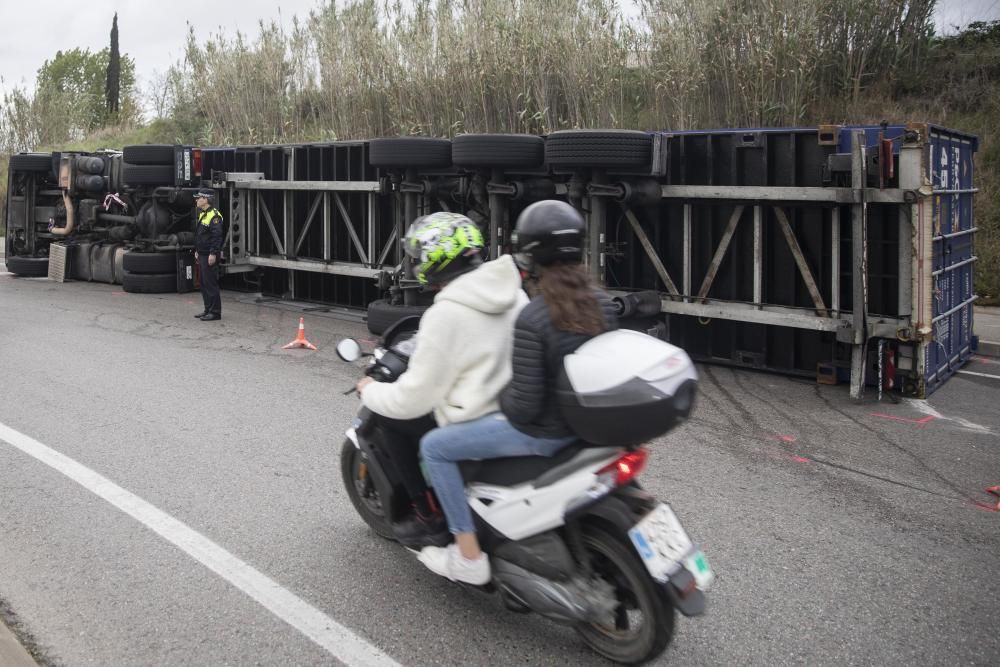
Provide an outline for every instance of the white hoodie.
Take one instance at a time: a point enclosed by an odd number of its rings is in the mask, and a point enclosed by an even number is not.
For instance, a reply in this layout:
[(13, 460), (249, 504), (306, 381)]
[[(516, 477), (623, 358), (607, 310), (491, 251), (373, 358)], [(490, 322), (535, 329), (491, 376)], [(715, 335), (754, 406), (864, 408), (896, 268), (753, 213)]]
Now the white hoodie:
[(362, 404), (378, 414), (395, 419), (413, 419), (433, 411), (439, 425), (472, 420), (499, 409), (498, 396), (511, 378), (511, 358), (514, 322), (528, 300), (521, 287), (520, 275), (511, 256), (505, 255), (458, 277), (446, 285), (436, 296), (433, 305), (424, 313), (416, 339), (416, 345), (407, 370), (395, 383), (369, 383), (362, 393)]

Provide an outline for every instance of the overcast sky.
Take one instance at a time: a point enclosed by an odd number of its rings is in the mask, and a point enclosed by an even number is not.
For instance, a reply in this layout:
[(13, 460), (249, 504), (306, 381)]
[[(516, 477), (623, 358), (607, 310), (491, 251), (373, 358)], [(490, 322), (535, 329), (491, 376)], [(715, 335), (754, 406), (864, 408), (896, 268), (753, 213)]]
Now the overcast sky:
[[(109, 44), (112, 17), (116, 11), (119, 17), (120, 51), (132, 57), (136, 64), (140, 86), (144, 88), (157, 73), (163, 73), (182, 56), (189, 22), (207, 37), (221, 29), (231, 37), (238, 29), (251, 36), (256, 36), (258, 21), (277, 19), (288, 28), (294, 15), (304, 19), (310, 10), (322, 4), (319, 0), (246, 0), (18, 0), (0, 0), (0, 77), (4, 91), (20, 85), (31, 89), (37, 69), (60, 49), (67, 50), (77, 47), (98, 51)], [(936, 21), (939, 27), (965, 26), (971, 21), (1000, 19), (1000, 0), (939, 0)], [(623, 7), (632, 3), (623, 0)]]
[(32, 87), (37, 69), (59, 50), (69, 50), (76, 47), (97, 51), (109, 46), (112, 17), (118, 12), (119, 50), (134, 60), (141, 86), (149, 82), (156, 73), (163, 73), (183, 56), (189, 23), (207, 38), (221, 30), (231, 37), (238, 30), (252, 36), (257, 36), (259, 20), (279, 20), (284, 26), (290, 26), (293, 14), (305, 19), (310, 10), (321, 5), (319, 0), (251, 0), (0, 0), (0, 75), (7, 90), (19, 85)]

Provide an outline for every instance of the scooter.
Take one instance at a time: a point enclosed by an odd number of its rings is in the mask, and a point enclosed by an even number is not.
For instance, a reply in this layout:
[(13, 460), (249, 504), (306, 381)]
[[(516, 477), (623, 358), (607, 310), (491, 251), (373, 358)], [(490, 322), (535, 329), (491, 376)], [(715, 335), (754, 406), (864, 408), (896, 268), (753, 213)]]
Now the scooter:
[[(481, 587), (460, 584), (499, 598), (508, 610), (533, 613), (572, 626), (587, 645), (606, 658), (622, 664), (639, 664), (658, 657), (672, 640), (676, 612), (693, 617), (705, 611), (705, 594), (715, 575), (700, 548), (693, 543), (670, 506), (643, 490), (637, 481), (649, 458), (648, 446), (611, 446), (580, 440), (551, 457), (531, 456), (464, 462), (460, 465), (480, 544), (491, 560), (492, 581)], [(385, 419), (362, 406), (347, 433), (341, 451), (342, 477), (353, 506), (376, 534), (394, 541), (393, 524), (405, 519), (413, 503), (398, 474), (400, 451), (417, 456), (419, 436), (434, 424), (427, 419), (406, 423)], [(394, 382), (406, 369), (420, 318), (408, 317), (389, 328), (371, 354), (366, 354), (357, 340), (344, 338), (336, 348), (341, 359), (351, 362), (369, 356), (364, 373), (380, 382)], [(669, 362), (671, 376), (682, 380), (675, 405), (678, 418), (686, 418), (693, 402), (695, 374), (689, 359), (681, 353), (688, 367), (679, 368), (676, 358)], [(401, 448), (398, 438), (409, 440)]]

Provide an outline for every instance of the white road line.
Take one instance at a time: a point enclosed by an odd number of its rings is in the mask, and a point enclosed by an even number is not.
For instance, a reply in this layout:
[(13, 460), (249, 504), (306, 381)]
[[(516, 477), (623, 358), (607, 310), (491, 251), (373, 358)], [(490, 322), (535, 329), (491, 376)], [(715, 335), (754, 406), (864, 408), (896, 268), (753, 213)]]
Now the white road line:
[(996, 379), (1000, 380), (1000, 375), (982, 373), (962, 370), (959, 370), (955, 373), (961, 374), (982, 377)]
[(943, 415), (930, 405), (926, 400), (914, 399), (904, 399), (906, 403), (922, 413), (940, 419), (954, 422), (961, 428), (968, 430), (984, 433), (992, 434), (992, 429), (969, 421), (960, 417), (952, 417)]
[(132, 517), (174, 545), (233, 585), (347, 665), (382, 667), (399, 666), (392, 658), (234, 555), (188, 526), (80, 463), (17, 431), (0, 423), (0, 439), (59, 472)]

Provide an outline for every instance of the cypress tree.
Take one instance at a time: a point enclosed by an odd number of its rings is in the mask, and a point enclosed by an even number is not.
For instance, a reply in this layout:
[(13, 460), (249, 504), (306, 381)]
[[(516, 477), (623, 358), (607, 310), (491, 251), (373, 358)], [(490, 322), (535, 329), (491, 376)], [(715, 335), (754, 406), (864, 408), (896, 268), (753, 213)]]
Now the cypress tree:
[(120, 84), (120, 68), (119, 35), (117, 21), (117, 13), (115, 13), (111, 33), (111, 40), (105, 92), (106, 96), (106, 107), (109, 120), (113, 119), (119, 112)]

